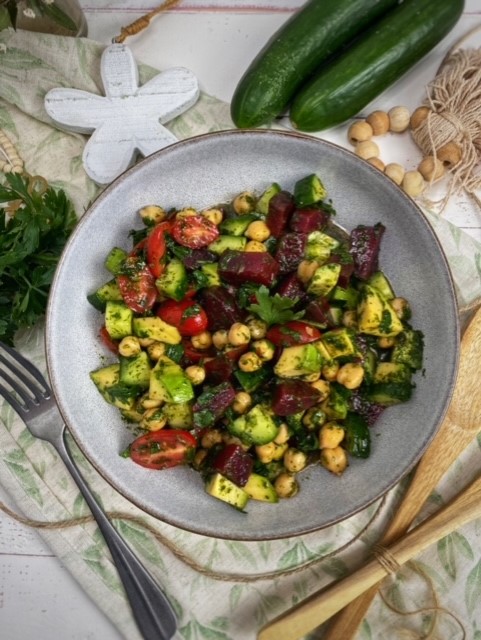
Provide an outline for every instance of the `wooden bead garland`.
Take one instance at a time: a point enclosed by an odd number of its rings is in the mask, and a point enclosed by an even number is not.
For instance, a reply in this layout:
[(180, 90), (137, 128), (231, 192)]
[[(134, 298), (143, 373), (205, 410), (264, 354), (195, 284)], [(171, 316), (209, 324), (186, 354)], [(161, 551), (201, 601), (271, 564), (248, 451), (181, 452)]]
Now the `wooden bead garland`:
[(389, 133), (403, 133), (416, 127), (427, 117), (426, 107), (420, 107), (411, 114), (405, 106), (395, 106), (387, 112), (379, 110), (372, 112), (363, 120), (359, 120), (351, 124), (347, 134), (349, 142), (353, 145), (356, 154), (381, 171), (398, 185), (411, 197), (416, 197), (422, 194), (427, 185), (439, 180), (445, 175), (446, 167), (454, 159), (455, 149), (452, 153), (453, 157), (449, 158), (446, 152), (443, 157), (427, 155), (423, 158), (416, 169), (407, 171), (403, 166), (397, 163), (384, 164), (380, 157), (380, 148), (372, 138)]
[(24, 163), (15, 147), (7, 135), (0, 129), (0, 170), (4, 173), (23, 173), (24, 169)]

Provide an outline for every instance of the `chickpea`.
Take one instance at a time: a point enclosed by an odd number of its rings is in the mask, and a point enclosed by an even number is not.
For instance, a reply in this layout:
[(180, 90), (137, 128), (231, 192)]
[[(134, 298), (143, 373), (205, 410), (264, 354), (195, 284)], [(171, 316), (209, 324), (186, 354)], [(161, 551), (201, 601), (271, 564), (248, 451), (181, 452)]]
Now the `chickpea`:
[(227, 433), (223, 433), (223, 443), (228, 444), (235, 444), (239, 446), (245, 450), (246, 451), (250, 449), (251, 445), (249, 444), (244, 443), (238, 438), (226, 432)]
[(297, 270), (297, 276), (304, 284), (310, 281), (319, 265), (318, 261), (312, 260), (302, 260), (299, 264)]
[(251, 240), (246, 243), (244, 250), (246, 252), (256, 252), (254, 253), (263, 252), (267, 252), (267, 247), (261, 242), (255, 240)]
[(338, 447), (344, 438), (345, 432), (342, 426), (333, 421), (329, 421), (324, 424), (321, 428), (319, 432), (319, 445), (321, 449), (332, 449)]
[(261, 339), (265, 337), (267, 332), (267, 324), (263, 320), (256, 318), (249, 318), (246, 323), (249, 329), (251, 337), (254, 340)]
[(252, 372), (256, 371), (261, 368), (263, 363), (261, 359), (255, 352), (250, 351), (243, 354), (239, 359), (238, 364), (240, 369), (245, 372)]
[(228, 343), (234, 346), (240, 346), (248, 344), (250, 342), (251, 338), (249, 327), (245, 324), (239, 322), (235, 322), (230, 328), (228, 332)]
[(279, 430), (277, 435), (273, 441), (277, 444), (283, 444), (287, 443), (290, 437), (290, 431), (288, 425), (285, 423), (281, 423), (279, 427)]
[(274, 483), (274, 487), (280, 499), (281, 498), (288, 498), (292, 497), (297, 494), (299, 490), (299, 486), (297, 481), (295, 477), (290, 473), (281, 473), (276, 479)]
[(232, 407), (235, 412), (241, 414), (245, 413), (250, 407), (252, 403), (252, 399), (249, 393), (241, 391), (236, 393)]
[(204, 331), (191, 337), (191, 342), (194, 348), (201, 350), (208, 349), (212, 344), (212, 337), (210, 331)]
[(165, 354), (165, 344), (161, 342), (154, 342), (146, 348), (149, 356), (152, 360), (159, 360), (159, 358)]
[(335, 381), (340, 367), (339, 363), (334, 360), (333, 361), (322, 366), (322, 374), (324, 378), (328, 381)]
[(330, 383), (326, 380), (320, 379), (310, 384), (312, 387), (319, 391), (320, 395), (319, 402), (324, 401), (329, 396), (330, 392)]
[(337, 382), (349, 389), (357, 389), (361, 384), (364, 377), (364, 369), (362, 365), (358, 363), (345, 363), (339, 370), (336, 377)]
[(326, 415), (324, 411), (318, 406), (314, 406), (307, 410), (302, 419), (302, 423), (310, 430), (321, 427), (324, 423), (326, 419)]
[(221, 223), (223, 219), (223, 215), (224, 215), (222, 210), (217, 208), (213, 208), (202, 211), (202, 216), (206, 218), (215, 225), (217, 226)]
[(410, 319), (411, 315), (411, 308), (409, 302), (405, 298), (399, 297), (394, 297), (390, 302), (391, 306), (394, 310), (396, 314), (402, 321), (406, 321)]
[(165, 426), (167, 421), (161, 409), (157, 408), (153, 408), (147, 410), (144, 414), (140, 424), (141, 427), (150, 431), (156, 431), (161, 429)]
[(125, 357), (131, 357), (135, 356), (139, 354), (141, 350), (141, 346), (139, 341), (137, 337), (133, 336), (125, 336), (121, 341), (118, 346), (119, 354)]
[(141, 347), (146, 348), (155, 343), (156, 341), (151, 338), (145, 338), (139, 337), (138, 339), (141, 346)]
[(379, 337), (377, 343), (380, 348), (384, 349), (388, 349), (393, 347), (396, 343), (396, 338), (393, 336), (388, 336), (390, 337), (384, 336), (386, 337)]
[(257, 220), (250, 223), (246, 229), (245, 234), (249, 239), (254, 240), (259, 242), (263, 242), (269, 238), (271, 234), (270, 229), (264, 221), (260, 220)]
[(218, 429), (211, 428), (213, 429), (207, 429), (202, 436), (200, 444), (205, 449), (209, 449), (213, 446), (222, 442), (223, 440), (223, 436), (222, 432)]
[(197, 210), (191, 207), (187, 207), (185, 208), (180, 210), (176, 212), (176, 218), (190, 217), (198, 215), (198, 214)]
[(233, 208), (236, 213), (240, 215), (250, 213), (255, 210), (256, 201), (255, 197), (252, 193), (245, 191), (247, 192), (242, 192), (235, 197), (232, 203)]
[(259, 445), (255, 447), (256, 454), (260, 461), (266, 464), (273, 461), (282, 459), (288, 447), (288, 443), (278, 444), (274, 441), (272, 441), (264, 445)]
[(208, 453), (209, 452), (205, 449), (198, 449), (195, 454), (194, 456), (193, 463), (194, 468), (199, 469), (200, 469)]
[(297, 473), (303, 470), (307, 465), (307, 457), (305, 453), (292, 447), (287, 449), (284, 455), (283, 460), (284, 465), (287, 471), (293, 473)]
[(348, 461), (346, 451), (342, 447), (338, 446), (338, 447), (327, 449), (321, 449), (320, 460), (323, 467), (336, 475), (341, 475), (348, 465)]
[(148, 205), (141, 208), (138, 212), (143, 221), (147, 225), (153, 225), (163, 221), (167, 216), (166, 211), (161, 207), (157, 205)]
[(154, 399), (150, 398), (147, 394), (140, 399), (139, 404), (139, 408), (146, 410), (151, 409), (158, 408), (163, 404), (163, 400)]
[(191, 365), (185, 369), (185, 373), (193, 385), (198, 385), (203, 383), (205, 379), (206, 375), (205, 369), (203, 367), (195, 365)]
[(343, 327), (344, 326), (348, 328), (357, 329), (358, 326), (357, 313), (355, 310), (348, 310), (343, 313), (342, 320)]
[(256, 354), (264, 361), (268, 361), (273, 359), (275, 352), (275, 348), (272, 342), (265, 339), (254, 341), (251, 346)]
[(221, 350), (225, 348), (228, 342), (228, 333), (226, 329), (221, 329), (216, 331), (212, 335), (212, 341), (217, 350)]

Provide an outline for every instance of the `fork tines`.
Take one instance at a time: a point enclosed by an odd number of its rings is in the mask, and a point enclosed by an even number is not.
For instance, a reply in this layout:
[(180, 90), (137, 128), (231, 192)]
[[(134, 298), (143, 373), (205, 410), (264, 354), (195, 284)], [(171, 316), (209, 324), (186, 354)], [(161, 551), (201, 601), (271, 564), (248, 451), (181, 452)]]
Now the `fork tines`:
[(17, 412), (22, 414), (27, 412), (31, 409), (40, 405), (41, 401), (48, 399), (51, 395), (49, 387), (44, 377), (36, 367), (15, 350), (0, 341), (0, 394)]

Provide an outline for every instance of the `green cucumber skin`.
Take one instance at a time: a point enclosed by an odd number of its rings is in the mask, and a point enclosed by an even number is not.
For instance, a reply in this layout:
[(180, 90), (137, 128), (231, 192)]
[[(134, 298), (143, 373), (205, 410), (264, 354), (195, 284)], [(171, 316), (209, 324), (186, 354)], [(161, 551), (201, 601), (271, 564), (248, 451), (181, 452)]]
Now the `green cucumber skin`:
[(401, 5), (389, 13), (330, 65), (326, 65), (293, 99), (290, 109), (290, 120), (295, 129), (306, 132), (320, 131), (341, 124), (354, 116), (405, 73), (440, 42), (452, 29), (462, 14), (465, 0), (406, 0)]
[(312, 72), (325, 60), (378, 18), (397, 5), (398, 0), (310, 0), (283, 25), (256, 56), (238, 83), (231, 102), (231, 116), (235, 125), (239, 128), (253, 128), (268, 123), (284, 111), (295, 92)]

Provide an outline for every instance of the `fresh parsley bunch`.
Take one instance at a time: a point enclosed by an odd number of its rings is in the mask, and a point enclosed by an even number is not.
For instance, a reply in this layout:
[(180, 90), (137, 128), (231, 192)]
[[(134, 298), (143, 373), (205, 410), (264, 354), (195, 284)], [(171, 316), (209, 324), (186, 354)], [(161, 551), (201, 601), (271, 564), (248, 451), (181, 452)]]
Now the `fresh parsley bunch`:
[(50, 186), (43, 192), (29, 190), (29, 178), (17, 174), (6, 174), (7, 183), (0, 186), (0, 204), (20, 200), (20, 206), (11, 217), (5, 209), (0, 209), (0, 340), (12, 345), (15, 333), (18, 329), (32, 327), (45, 313), (51, 282), (61, 253), (70, 234), (76, 223), (76, 215), (72, 204), (63, 190), (56, 191)]

